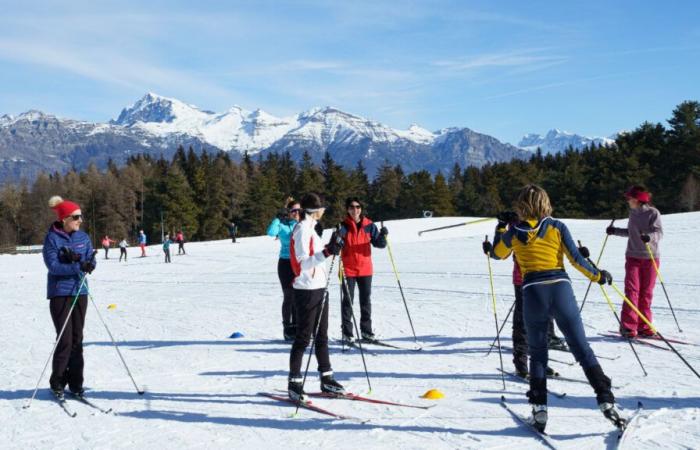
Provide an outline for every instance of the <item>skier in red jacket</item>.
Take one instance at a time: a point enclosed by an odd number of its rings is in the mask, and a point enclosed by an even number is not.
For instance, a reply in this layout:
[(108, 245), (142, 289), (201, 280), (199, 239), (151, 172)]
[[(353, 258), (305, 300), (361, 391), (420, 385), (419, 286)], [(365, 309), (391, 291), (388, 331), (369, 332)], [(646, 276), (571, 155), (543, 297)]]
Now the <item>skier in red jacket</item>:
[(371, 256), (371, 246), (378, 248), (386, 248), (388, 231), (386, 227), (379, 228), (368, 218), (364, 215), (362, 202), (356, 197), (349, 197), (345, 203), (347, 215), (340, 227), (340, 236), (345, 240), (341, 255), (347, 285), (349, 293), (349, 297), (343, 292), (341, 304), (342, 326), (343, 339), (347, 342), (353, 342), (352, 308), (355, 286), (357, 285), (359, 289), (360, 313), (360, 331), (362, 340), (375, 340), (371, 319), (371, 287), (373, 272), (373, 268)]

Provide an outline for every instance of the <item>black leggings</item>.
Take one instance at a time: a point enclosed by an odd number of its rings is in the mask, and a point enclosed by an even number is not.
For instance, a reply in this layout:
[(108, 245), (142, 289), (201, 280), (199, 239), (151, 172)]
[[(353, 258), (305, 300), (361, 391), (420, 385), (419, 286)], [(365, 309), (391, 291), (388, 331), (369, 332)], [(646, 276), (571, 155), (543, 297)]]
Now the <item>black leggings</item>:
[(360, 317), (359, 325), (361, 333), (372, 334), (371, 309), (371, 294), (372, 276), (366, 276), (362, 277), (346, 277), (345, 279), (349, 293), (349, 299), (343, 291), (341, 306), (342, 324), (342, 334), (348, 336), (353, 336), (352, 310), (355, 287), (357, 285), (359, 289)]
[[(305, 350), (309, 343), (316, 328), (316, 324), (320, 320), (318, 335), (315, 340), (315, 353), (318, 364), (318, 371), (322, 373), (331, 372), (331, 367), (328, 350), (328, 301), (324, 297), (325, 289), (307, 290), (294, 289), (294, 298), (297, 315), (297, 330), (295, 340), (290, 351), (290, 378), (296, 378), (301, 377), (301, 368)], [(323, 315), (319, 312), (323, 306)]]
[(282, 322), (284, 327), (288, 328), (296, 325), (297, 321), (295, 316), (294, 297), (294, 290), (292, 286), (295, 276), (292, 269), (291, 264), (289, 259), (279, 258), (277, 268), (278, 276), (283, 292), (282, 315)]
[[(84, 365), (82, 344), (83, 340), (83, 331), (87, 306), (87, 296), (80, 295), (68, 321), (65, 329), (57, 345), (53, 356), (52, 371), (49, 382), (52, 389), (63, 389), (67, 383), (71, 391), (78, 392), (83, 384), (83, 371)], [(74, 297), (55, 297), (50, 299), (50, 312), (57, 336), (66, 321)]]

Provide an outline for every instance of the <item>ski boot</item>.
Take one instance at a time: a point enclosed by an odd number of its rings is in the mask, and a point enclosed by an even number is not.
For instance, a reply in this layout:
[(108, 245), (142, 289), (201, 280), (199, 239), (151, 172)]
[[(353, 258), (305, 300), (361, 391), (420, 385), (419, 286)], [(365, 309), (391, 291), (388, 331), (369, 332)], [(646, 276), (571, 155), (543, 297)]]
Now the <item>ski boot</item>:
[(361, 334), (363, 342), (364, 341), (373, 342), (371, 341), (376, 341), (376, 337), (374, 333), (362, 331)]
[(544, 433), (546, 426), (548, 418), (547, 409), (547, 405), (532, 405), (532, 417), (530, 418), (530, 422), (534, 428), (538, 430), (540, 433)]
[(603, 402), (599, 404), (599, 408), (606, 418), (612, 422), (621, 432), (626, 428), (627, 422), (626, 418), (622, 418), (614, 403)]
[(349, 346), (353, 344), (355, 341), (354, 337), (353, 335), (343, 334), (342, 336), (342, 340), (344, 344)]
[(638, 336), (648, 338), (652, 338), (657, 336), (657, 334), (649, 328), (645, 328), (645, 329), (638, 330)]
[(515, 368), (515, 374), (519, 377), (523, 379), (529, 379), (529, 373), (527, 357), (526, 355), (519, 354), (514, 356), (513, 361)]
[(569, 348), (565, 340), (557, 336), (551, 336), (548, 343), (548, 349), (564, 351), (569, 351)]
[(623, 326), (621, 326), (619, 331), (622, 337), (630, 339), (636, 338), (637, 336), (637, 331), (628, 329)]
[(560, 374), (550, 367), (548, 365), (546, 368), (546, 376), (549, 378), (554, 378), (560, 376)]
[(64, 388), (58, 388), (52, 387), (50, 390), (57, 400), (62, 401), (65, 399), (64, 392)]
[(290, 399), (296, 402), (303, 402), (307, 401), (307, 396), (303, 389), (302, 382), (304, 378), (298, 377), (300, 378), (290, 378), (288, 382), (288, 395)]
[(83, 387), (79, 387), (81, 388), (74, 389), (70, 388), (70, 391), (72, 395), (79, 398), (83, 398), (85, 394), (85, 391)]
[(285, 325), (283, 329), (283, 336), (285, 341), (288, 342), (292, 342), (295, 340), (296, 334), (296, 326), (290, 325)]
[(333, 377), (333, 372), (328, 372), (321, 374), (321, 391), (325, 393), (341, 396), (346, 394), (344, 387), (336, 381)]

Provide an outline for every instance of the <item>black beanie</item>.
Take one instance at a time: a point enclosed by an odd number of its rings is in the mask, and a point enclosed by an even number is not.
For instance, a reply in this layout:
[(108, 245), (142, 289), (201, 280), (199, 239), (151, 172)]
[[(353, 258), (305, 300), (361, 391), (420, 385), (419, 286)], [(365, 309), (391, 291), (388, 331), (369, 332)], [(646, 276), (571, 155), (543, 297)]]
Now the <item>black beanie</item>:
[(301, 203), (301, 207), (305, 210), (310, 210), (322, 208), (323, 206), (321, 199), (318, 194), (312, 193), (308, 193), (302, 198)]

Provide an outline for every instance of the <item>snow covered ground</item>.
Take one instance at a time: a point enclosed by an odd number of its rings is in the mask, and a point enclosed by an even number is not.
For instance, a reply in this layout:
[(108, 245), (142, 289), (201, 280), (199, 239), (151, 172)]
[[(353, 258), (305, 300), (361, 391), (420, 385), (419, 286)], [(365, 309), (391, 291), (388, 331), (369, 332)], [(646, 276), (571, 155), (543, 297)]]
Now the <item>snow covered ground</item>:
[[(338, 400), (319, 400), (315, 403), (339, 413), (370, 419), (367, 424), (337, 420), (305, 410), (291, 419), (292, 407), (255, 394), (286, 388), (289, 346), (281, 340), (280, 310), (281, 294), (276, 273), (278, 243), (269, 237), (187, 244), (187, 256), (173, 256), (173, 264), (165, 265), (159, 246), (148, 247), (148, 258), (137, 258), (138, 249), (131, 249), (128, 263), (102, 259), (90, 280), (91, 291), (139, 385), (146, 387), (147, 395), (138, 397), (91, 304), (85, 331), (86, 385), (94, 402), (114, 409), (119, 415), (104, 415), (71, 400), (78, 417), (70, 418), (49, 398), (47, 375), (31, 408), (23, 410), (52, 347), (54, 335), (45, 294), (45, 269), (40, 255), (0, 256), (0, 285), (5, 293), (0, 311), (2, 347), (0, 370), (0, 445), (4, 448), (303, 448), (346, 449), (538, 448), (542, 446), (499, 405), (502, 389), (497, 352), (483, 356), (495, 334), (485, 257), (480, 242), (493, 231), (493, 221), (419, 236), (416, 231), (468, 220), (464, 218), (438, 218), (388, 222), (391, 242), (417, 333), (425, 348), (420, 352), (374, 347), (367, 359), (374, 398), (436, 406), (429, 411)], [(600, 360), (615, 385), (620, 406), (631, 412), (639, 399), (644, 402), (643, 428), (629, 436), (629, 449), (700, 448), (700, 381), (672, 352), (636, 346), (650, 376), (644, 377), (627, 344), (598, 336), (617, 325), (597, 286), (593, 287), (583, 313), (587, 333), (596, 354), (617, 360)], [(665, 216), (661, 271), (683, 331), (678, 331), (659, 284), (654, 297), (655, 322), (662, 333), (700, 344), (699, 264), (700, 242), (693, 234), (700, 230), (700, 213)], [(548, 431), (562, 448), (614, 448), (616, 433), (597, 409), (591, 388), (584, 384), (554, 380), (549, 388), (568, 393), (564, 400), (551, 396)], [(410, 329), (386, 250), (374, 250), (373, 320), (377, 334), (388, 342), (408, 348), (413, 344)], [(333, 343), (331, 358), (337, 377), (349, 390), (362, 394), (368, 391), (359, 353), (344, 353)], [(511, 262), (493, 262), (499, 319), (503, 319), (512, 302)], [(607, 222), (566, 220), (574, 235), (598, 255)], [(622, 287), (625, 239), (610, 237), (602, 262)], [(526, 385), (508, 380), (505, 394), (516, 410), (527, 414)], [(336, 339), (340, 334), (338, 280), (332, 277), (330, 335)], [(676, 345), (690, 363), (700, 370), (700, 346)], [(551, 365), (565, 376), (585, 380), (581, 368), (552, 361)], [(588, 282), (571, 268), (574, 290), (581, 301)], [(446, 398), (432, 402), (418, 397), (432, 387), (443, 391)], [(307, 390), (318, 389), (314, 361)], [(560, 361), (574, 361), (569, 353), (551, 352)], [(512, 368), (510, 353), (503, 354), (505, 368)], [(246, 335), (238, 340), (227, 338), (236, 330)], [(510, 324), (502, 342), (510, 346)]]

